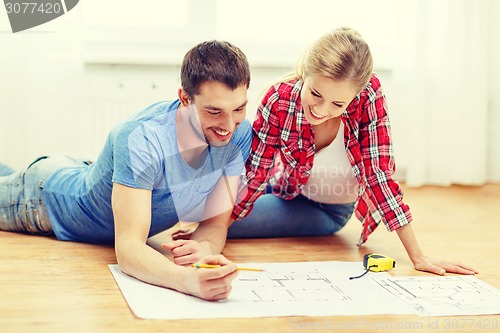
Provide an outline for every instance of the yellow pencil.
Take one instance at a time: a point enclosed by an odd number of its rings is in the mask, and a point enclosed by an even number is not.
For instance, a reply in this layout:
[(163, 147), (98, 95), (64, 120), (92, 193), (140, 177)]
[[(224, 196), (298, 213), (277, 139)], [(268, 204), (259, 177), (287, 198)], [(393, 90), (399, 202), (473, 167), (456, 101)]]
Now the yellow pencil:
[[(221, 267), (220, 265), (204, 264), (193, 263), (192, 266), (192, 267), (199, 268), (217, 268)], [(265, 270), (260, 268), (241, 267), (237, 267), (237, 270), (246, 271), (256, 271), (260, 272)]]

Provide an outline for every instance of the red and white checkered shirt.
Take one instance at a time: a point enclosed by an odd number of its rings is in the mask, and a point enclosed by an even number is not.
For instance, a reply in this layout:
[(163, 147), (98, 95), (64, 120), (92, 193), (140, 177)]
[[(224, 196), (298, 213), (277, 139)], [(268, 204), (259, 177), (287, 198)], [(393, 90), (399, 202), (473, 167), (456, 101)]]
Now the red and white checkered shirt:
[[(268, 90), (259, 107), (253, 126), (254, 134), (251, 153), (246, 165), (246, 173), (243, 177), (237, 201), (231, 216), (237, 221), (250, 213), (257, 198), (261, 196), (269, 181), (274, 187), (272, 192), (286, 200), (297, 197), (308, 180), (314, 160), (315, 148), (313, 127), (305, 119), (300, 97), (303, 81), (299, 79), (277, 84)], [(397, 181), (392, 178), (395, 168), (389, 121), (386, 102), (378, 79), (374, 74), (367, 86), (348, 106), (342, 115), (344, 126), (344, 141), (348, 158), (352, 166), (353, 172), (359, 184), (359, 192), (355, 214), (362, 223), (363, 228), (358, 245), (362, 245), (382, 220), (389, 231), (393, 231), (410, 222), (412, 218), (408, 206), (403, 203), (403, 193)]]

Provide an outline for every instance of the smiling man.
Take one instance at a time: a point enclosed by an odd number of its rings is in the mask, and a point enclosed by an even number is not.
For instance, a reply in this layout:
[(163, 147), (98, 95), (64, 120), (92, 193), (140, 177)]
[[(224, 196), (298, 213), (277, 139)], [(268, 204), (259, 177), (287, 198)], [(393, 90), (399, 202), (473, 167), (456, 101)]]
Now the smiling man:
[[(236, 277), (236, 266), (220, 254), (225, 243), (229, 219), (239, 178), (250, 150), (251, 138), (251, 125), (245, 118), (250, 75), (248, 62), (241, 50), (227, 42), (211, 41), (196, 45), (185, 55), (181, 68), (181, 86), (176, 100), (156, 103), (126, 119), (112, 130), (102, 152), (93, 164), (64, 156), (41, 157), (24, 170), (0, 177), (0, 230), (55, 235), (59, 240), (95, 243), (114, 243), (117, 260), (122, 271), (143, 281), (173, 289), (209, 300), (226, 299), (230, 292), (232, 280)], [(163, 245), (173, 253), (174, 263), (146, 244), (147, 238), (175, 225), (179, 221), (201, 222), (190, 240), (178, 240)], [(189, 266), (196, 262), (221, 265), (217, 269), (197, 269)]]

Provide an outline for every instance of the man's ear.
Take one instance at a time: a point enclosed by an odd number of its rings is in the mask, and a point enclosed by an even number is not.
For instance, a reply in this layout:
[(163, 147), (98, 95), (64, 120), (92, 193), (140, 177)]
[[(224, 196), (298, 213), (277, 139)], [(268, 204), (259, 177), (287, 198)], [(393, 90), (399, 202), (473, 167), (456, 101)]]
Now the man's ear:
[(190, 100), (189, 96), (186, 92), (181, 86), (178, 90), (178, 96), (181, 103), (184, 107), (188, 106), (190, 104)]

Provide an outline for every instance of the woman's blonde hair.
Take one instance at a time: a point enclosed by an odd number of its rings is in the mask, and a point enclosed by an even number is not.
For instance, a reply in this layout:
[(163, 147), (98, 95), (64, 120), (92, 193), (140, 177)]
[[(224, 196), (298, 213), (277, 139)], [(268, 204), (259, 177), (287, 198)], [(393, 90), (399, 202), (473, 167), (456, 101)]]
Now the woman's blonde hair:
[(348, 80), (360, 91), (364, 88), (371, 79), (373, 67), (373, 61), (369, 47), (358, 32), (350, 28), (343, 27), (334, 30), (324, 35), (313, 44), (305, 53), (298, 65), (296, 71), (281, 77), (276, 83), (288, 81), (292, 79), (304, 78), (311, 75), (319, 75), (327, 77), (337, 81), (342, 80)]

